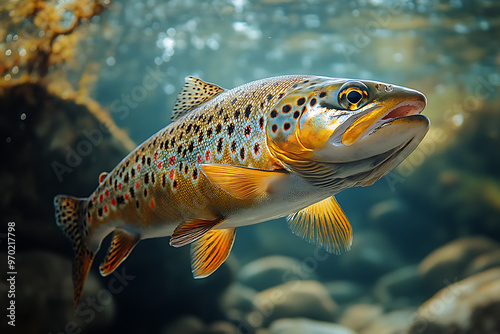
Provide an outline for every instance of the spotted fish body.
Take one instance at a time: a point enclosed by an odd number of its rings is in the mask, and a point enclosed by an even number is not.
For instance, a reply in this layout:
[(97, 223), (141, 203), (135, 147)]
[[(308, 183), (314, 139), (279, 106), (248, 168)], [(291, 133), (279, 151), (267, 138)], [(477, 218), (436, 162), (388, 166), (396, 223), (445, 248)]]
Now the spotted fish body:
[(289, 215), (289, 225), (295, 233), (333, 252), (340, 252), (350, 247), (352, 236), (350, 225), (332, 195), (348, 187), (371, 184), (399, 164), (421, 141), (429, 125), (427, 118), (419, 114), (425, 105), (425, 98), (421, 93), (401, 87), (374, 82), (311, 76), (284, 76), (259, 80), (228, 91), (190, 76), (174, 107), (173, 122), (143, 143), (120, 162), (109, 174), (102, 173), (98, 188), (86, 199), (60, 195), (54, 199), (57, 223), (73, 242), (75, 253), (73, 272), (75, 288), (75, 306), (79, 301), (85, 278), (102, 241), (109, 233), (114, 232), (113, 240), (100, 270), (102, 275), (109, 275), (128, 255), (140, 239), (171, 236), (170, 245), (177, 247), (191, 244), (193, 275), (198, 278), (208, 276), (220, 266), (229, 254), (237, 227)]

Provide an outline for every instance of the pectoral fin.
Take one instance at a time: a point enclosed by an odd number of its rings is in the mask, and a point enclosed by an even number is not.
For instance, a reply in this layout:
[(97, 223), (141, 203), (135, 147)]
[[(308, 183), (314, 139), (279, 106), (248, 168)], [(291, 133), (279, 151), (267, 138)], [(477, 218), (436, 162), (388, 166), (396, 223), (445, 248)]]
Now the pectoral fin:
[(339, 254), (350, 249), (352, 241), (352, 229), (342, 210), (333, 196), (302, 209), (298, 212), (291, 215), (287, 218), (289, 226), (296, 235), (300, 236), (309, 242), (313, 243), (325, 249), (329, 252)]
[(268, 191), (271, 183), (287, 176), (288, 173), (281, 171), (271, 171), (230, 165), (214, 164), (202, 164), (201, 169), (202, 171), (210, 181), (234, 197), (240, 199), (249, 199), (257, 197)]
[(233, 245), (236, 228), (230, 228), (228, 229), (218, 229), (212, 230), (203, 235), (202, 237), (191, 245), (192, 270), (194, 278), (203, 278), (212, 274), (227, 258)]
[(170, 241), (170, 245), (177, 248), (191, 243), (197, 240), (210, 230), (224, 221), (224, 218), (220, 217), (212, 220), (206, 219), (194, 219), (185, 221), (178, 225), (174, 231), (171, 237)]
[(133, 235), (121, 230), (116, 230), (114, 233), (113, 238), (105, 259), (101, 265), (99, 269), (102, 276), (106, 276), (112, 273), (119, 265), (122, 262), (126, 259), (132, 250), (140, 239), (139, 235)]

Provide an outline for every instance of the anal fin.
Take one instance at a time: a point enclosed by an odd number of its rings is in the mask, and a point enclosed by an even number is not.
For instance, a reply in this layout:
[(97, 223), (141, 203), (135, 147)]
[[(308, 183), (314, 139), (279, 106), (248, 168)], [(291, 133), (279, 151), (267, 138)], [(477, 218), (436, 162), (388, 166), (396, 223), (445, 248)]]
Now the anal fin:
[(187, 220), (179, 224), (174, 231), (171, 237), (170, 241), (170, 245), (174, 247), (181, 247), (185, 245), (189, 244), (199, 239), (206, 233), (216, 226), (224, 221), (224, 217), (219, 217), (213, 220), (205, 219), (195, 219)]
[(233, 244), (236, 231), (236, 228), (230, 228), (226, 229), (215, 229), (210, 231), (205, 234), (198, 240), (191, 245), (191, 263), (193, 275), (195, 279), (207, 277), (212, 274), (227, 258), (231, 250)]
[(133, 235), (126, 232), (122, 230), (115, 230), (112, 241), (105, 258), (99, 268), (100, 272), (102, 276), (106, 276), (112, 273), (128, 256), (137, 243), (140, 239), (139, 235)]
[(289, 226), (296, 235), (300, 236), (309, 242), (313, 243), (325, 249), (329, 252), (339, 254), (350, 249), (352, 242), (352, 229), (345, 215), (333, 196), (332, 196), (321, 201), (311, 205), (303, 209), (296, 213), (289, 215), (287, 219)]

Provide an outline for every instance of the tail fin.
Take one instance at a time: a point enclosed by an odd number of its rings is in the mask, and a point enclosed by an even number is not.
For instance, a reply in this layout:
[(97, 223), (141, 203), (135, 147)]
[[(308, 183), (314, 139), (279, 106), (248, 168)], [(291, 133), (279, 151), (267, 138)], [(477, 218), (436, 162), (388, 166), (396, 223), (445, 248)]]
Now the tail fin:
[(78, 198), (62, 195), (58, 195), (54, 199), (56, 222), (59, 227), (71, 241), (74, 249), (73, 272), (74, 296), (74, 308), (78, 306), (82, 293), (85, 280), (94, 258), (94, 253), (88, 250), (84, 244), (84, 240), (82, 236), (87, 234), (87, 229), (83, 204), (86, 202), (86, 198)]

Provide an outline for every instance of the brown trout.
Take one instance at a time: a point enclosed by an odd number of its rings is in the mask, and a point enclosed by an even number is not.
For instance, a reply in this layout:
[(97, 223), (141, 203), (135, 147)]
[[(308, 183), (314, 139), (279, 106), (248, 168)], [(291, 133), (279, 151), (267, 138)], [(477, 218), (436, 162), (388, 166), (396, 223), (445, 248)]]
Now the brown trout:
[(192, 271), (195, 278), (202, 278), (211, 274), (225, 261), (232, 247), (237, 227), (254, 224), (288, 215), (288, 224), (294, 233), (330, 252), (339, 253), (349, 249), (352, 241), (352, 228), (333, 195), (349, 187), (371, 185), (398, 165), (414, 150), (424, 137), (430, 124), (428, 118), (420, 114), (426, 104), (426, 97), (419, 91), (379, 82), (303, 75), (274, 77), (249, 83), (230, 90), (188, 76), (175, 104), (171, 123), (139, 146), (127, 156), (109, 173), (100, 174), (98, 188), (87, 198), (58, 195), (54, 200), (57, 224), (72, 241), (75, 254), (73, 268), (75, 307), (79, 303), (85, 279), (103, 239), (113, 231), (113, 238), (105, 259), (100, 266), (100, 273), (105, 276), (113, 272), (141, 239), (170, 236), (170, 245), (177, 247), (191, 244)]

